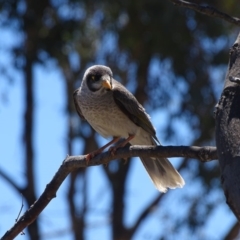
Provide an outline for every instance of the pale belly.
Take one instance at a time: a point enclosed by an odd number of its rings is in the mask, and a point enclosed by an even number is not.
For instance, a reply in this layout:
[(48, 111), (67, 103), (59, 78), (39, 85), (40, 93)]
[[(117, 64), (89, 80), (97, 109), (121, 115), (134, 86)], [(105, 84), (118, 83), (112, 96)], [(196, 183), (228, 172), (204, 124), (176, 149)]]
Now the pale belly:
[(117, 106), (114, 101), (108, 101), (104, 103), (104, 99), (101, 99), (101, 104), (97, 101), (86, 104), (85, 105), (82, 101), (81, 110), (84, 116), (91, 126), (101, 135), (106, 138), (109, 137), (121, 137), (126, 138), (130, 135), (136, 135), (138, 131), (139, 127), (132, 122)]
[(81, 109), (82, 113), (85, 118), (94, 129), (101, 135), (106, 138), (111, 137), (117, 137), (126, 138), (130, 135), (136, 136), (129, 142), (133, 145), (155, 145), (150, 134), (130, 120), (128, 116), (122, 112), (115, 102), (113, 98), (108, 96), (103, 96), (99, 99), (98, 97), (92, 95), (89, 99), (89, 95), (82, 93), (79, 98), (81, 105)]

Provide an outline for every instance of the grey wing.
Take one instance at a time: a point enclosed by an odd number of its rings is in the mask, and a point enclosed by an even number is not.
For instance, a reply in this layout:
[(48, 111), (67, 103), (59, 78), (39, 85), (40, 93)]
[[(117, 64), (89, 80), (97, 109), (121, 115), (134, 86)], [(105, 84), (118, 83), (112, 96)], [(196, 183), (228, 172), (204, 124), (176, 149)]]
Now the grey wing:
[(115, 80), (113, 80), (113, 87), (112, 91), (114, 100), (117, 105), (129, 118), (131, 120), (138, 126), (143, 128), (146, 131), (158, 142), (159, 142), (156, 136), (156, 133), (154, 128), (150, 120), (150, 118), (143, 107), (137, 100), (133, 95), (132, 93), (127, 90), (124, 86)]
[(81, 119), (86, 120), (82, 113), (80, 108), (79, 105), (79, 101), (77, 97), (77, 96), (79, 89), (76, 89), (73, 94), (73, 97), (75, 108), (77, 112)]

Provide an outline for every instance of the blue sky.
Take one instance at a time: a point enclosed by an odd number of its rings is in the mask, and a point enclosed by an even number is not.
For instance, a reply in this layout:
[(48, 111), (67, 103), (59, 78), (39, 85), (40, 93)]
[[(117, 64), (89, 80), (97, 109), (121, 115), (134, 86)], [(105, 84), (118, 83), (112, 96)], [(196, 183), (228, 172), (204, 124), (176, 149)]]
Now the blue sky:
[[(34, 86), (34, 92), (36, 97), (35, 108), (34, 149), (36, 157), (35, 172), (37, 188), (37, 196), (40, 195), (57, 170), (67, 154), (66, 141), (67, 117), (65, 113), (66, 96), (61, 71), (55, 67), (54, 62), (49, 62), (48, 67), (36, 66), (34, 70), (35, 81)], [(20, 185), (24, 184), (22, 130), (24, 107), (23, 97), (24, 93), (22, 75), (10, 67), (11, 57), (3, 48), (15, 43), (12, 39), (7, 41), (11, 34), (7, 30), (0, 41), (0, 64), (8, 66), (15, 79), (10, 83), (2, 74), (0, 84), (0, 117), (1, 121), (0, 128), (1, 157), (0, 168), (7, 172)], [(110, 239), (110, 233), (108, 225), (109, 220), (106, 216), (109, 211), (110, 192), (107, 180), (104, 175), (101, 167), (90, 167), (87, 172), (87, 177), (89, 181), (89, 206), (93, 208), (87, 219), (88, 224), (85, 238), (90, 240), (99, 239)], [(191, 180), (191, 173), (182, 172), (187, 185), (182, 189), (171, 191), (161, 205), (161, 208), (154, 212), (152, 217), (146, 220), (146, 223), (133, 239), (156, 239), (159, 232), (166, 231), (162, 222), (163, 216), (169, 214), (184, 214), (185, 210), (184, 202), (179, 203), (180, 196), (188, 192), (198, 194), (202, 184)], [(69, 233), (70, 226), (67, 214), (66, 194), (68, 186), (67, 178), (57, 193), (57, 198), (53, 199), (40, 216), (40, 225), (44, 239), (72, 239)], [(126, 213), (126, 223), (131, 225), (139, 212), (157, 193), (157, 192), (137, 157), (132, 166), (126, 197), (127, 206)], [(0, 187), (2, 194), (0, 201), (0, 237), (13, 225), (21, 206), (21, 198), (0, 176)], [(226, 205), (217, 209), (210, 219), (205, 230), (212, 239), (220, 239), (234, 222), (235, 218)], [(192, 135), (185, 124), (184, 128), (181, 122), (176, 122), (176, 129), (181, 125), (178, 138), (173, 142), (163, 142), (164, 145), (171, 144), (179, 145), (190, 144)], [(152, 120), (158, 131), (158, 135), (161, 141), (161, 133), (164, 129), (167, 118), (167, 111), (162, 110), (151, 115)], [(82, 154), (79, 152), (81, 142), (76, 142), (76, 154)], [(175, 158), (171, 160), (176, 167), (181, 160)], [(15, 239), (26, 240), (27, 236), (19, 236)], [(170, 213), (166, 212), (169, 205), (171, 205)], [(26, 209), (26, 204), (24, 204), (24, 212)]]

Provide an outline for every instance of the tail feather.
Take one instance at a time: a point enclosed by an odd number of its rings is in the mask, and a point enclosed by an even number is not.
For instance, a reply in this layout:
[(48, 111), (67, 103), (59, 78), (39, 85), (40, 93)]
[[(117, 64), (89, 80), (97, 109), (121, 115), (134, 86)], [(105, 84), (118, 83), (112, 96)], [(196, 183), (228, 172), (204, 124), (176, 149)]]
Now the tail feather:
[(141, 158), (143, 164), (154, 184), (157, 189), (162, 192), (166, 192), (168, 187), (169, 188), (173, 189), (177, 188), (181, 188), (185, 185), (185, 181), (184, 180), (178, 172), (172, 165), (167, 158), (157, 158), (159, 159), (153, 158)]
[[(178, 188), (182, 188), (185, 184), (184, 180), (178, 172), (172, 165), (167, 158), (155, 158), (147, 157), (145, 158), (141, 158), (143, 164), (154, 184), (157, 189), (162, 192), (166, 192), (168, 188), (173, 189)], [(156, 146), (157, 144), (153, 137), (147, 132), (143, 129), (139, 127), (139, 131), (136, 135), (130, 142), (133, 145), (151, 145)], [(159, 141), (158, 144), (160, 144)]]

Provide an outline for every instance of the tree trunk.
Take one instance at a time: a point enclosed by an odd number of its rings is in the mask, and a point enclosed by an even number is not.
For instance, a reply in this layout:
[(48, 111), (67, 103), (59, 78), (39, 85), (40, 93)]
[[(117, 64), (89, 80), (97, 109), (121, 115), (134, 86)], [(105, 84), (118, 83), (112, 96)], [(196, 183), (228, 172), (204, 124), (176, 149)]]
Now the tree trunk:
[(228, 69), (226, 76), (224, 89), (221, 96), (216, 108), (216, 141), (218, 152), (221, 174), (221, 179), (224, 192), (226, 197), (226, 201), (229, 206), (233, 212), (236, 216), (239, 221), (240, 219), (240, 32), (236, 41), (230, 50), (230, 57)]
[[(34, 168), (34, 161), (33, 138), (34, 115), (34, 111), (33, 80), (33, 59), (26, 56), (26, 64), (24, 68), (25, 78), (24, 76), (25, 82), (25, 104), (24, 127), (24, 138), (25, 160), (27, 184), (23, 192), (23, 195), (29, 207), (36, 201), (35, 185)], [(37, 240), (40, 239), (38, 221), (34, 221), (28, 228), (28, 231), (31, 239)]]

